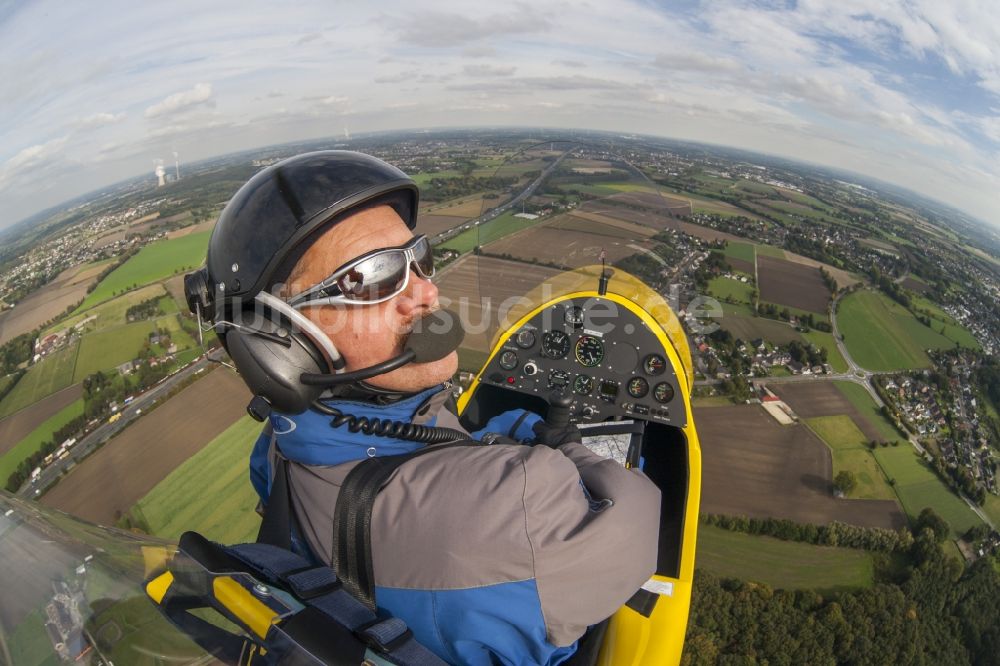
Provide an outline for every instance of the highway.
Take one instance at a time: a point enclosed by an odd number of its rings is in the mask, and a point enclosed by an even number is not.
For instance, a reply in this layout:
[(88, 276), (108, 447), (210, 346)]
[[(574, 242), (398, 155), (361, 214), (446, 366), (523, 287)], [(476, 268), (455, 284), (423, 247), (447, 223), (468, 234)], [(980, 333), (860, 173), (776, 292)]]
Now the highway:
[(489, 222), (531, 196), (542, 182), (547, 178), (552, 171), (556, 169), (570, 152), (566, 151), (555, 160), (532, 182), (516, 196), (502, 205), (488, 211), (480, 217), (439, 233), (433, 240), (433, 244), (437, 245), (457, 235), (472, 225), (479, 226)]
[(205, 355), (169, 376), (143, 393), (136, 396), (130, 404), (120, 410), (121, 416), (115, 423), (104, 422), (79, 440), (69, 451), (69, 455), (61, 460), (57, 460), (43, 470), (37, 479), (27, 481), (18, 491), (16, 495), (27, 498), (35, 498), (57, 482), (61, 476), (76, 464), (120, 432), (149, 409), (153, 403), (167, 394), (179, 384), (195, 374), (201, 372), (218, 362), (222, 352), (216, 351), (211, 352), (212, 359)]

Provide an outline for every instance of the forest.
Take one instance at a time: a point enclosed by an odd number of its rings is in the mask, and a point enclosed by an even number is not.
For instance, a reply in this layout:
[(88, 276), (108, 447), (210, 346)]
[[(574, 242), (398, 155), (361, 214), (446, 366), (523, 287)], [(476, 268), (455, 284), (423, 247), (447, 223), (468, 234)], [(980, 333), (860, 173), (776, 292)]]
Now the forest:
[(721, 665), (865, 664), (922, 665), (1000, 664), (1000, 576), (987, 556), (968, 566), (944, 553), (932, 525), (924, 526), (909, 546), (882, 557), (874, 587), (824, 596), (812, 591), (781, 591), (762, 584), (720, 578), (702, 569), (697, 571), (682, 665), (688, 666)]

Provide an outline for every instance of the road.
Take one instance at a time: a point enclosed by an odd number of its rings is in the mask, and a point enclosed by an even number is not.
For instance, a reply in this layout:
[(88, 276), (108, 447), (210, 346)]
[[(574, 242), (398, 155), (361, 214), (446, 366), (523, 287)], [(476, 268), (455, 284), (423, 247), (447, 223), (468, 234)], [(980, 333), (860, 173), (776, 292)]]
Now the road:
[(545, 169), (541, 173), (538, 177), (516, 196), (512, 199), (498, 207), (491, 209), (478, 218), (439, 233), (433, 240), (433, 244), (437, 245), (457, 235), (472, 225), (478, 226), (486, 223), (501, 215), (532, 195), (538, 187), (559, 165), (568, 155), (570, 151), (566, 151), (556, 159)]
[(44, 469), (36, 480), (27, 482), (19, 489), (17, 495), (28, 498), (35, 498), (57, 482), (61, 476), (73, 466), (127, 427), (155, 402), (170, 392), (180, 383), (199, 372), (218, 362), (220, 352), (214, 351), (211, 358), (203, 356), (136, 397), (129, 405), (119, 412), (123, 415), (114, 423), (104, 422), (78, 441), (69, 451), (69, 455), (64, 459), (56, 461)]

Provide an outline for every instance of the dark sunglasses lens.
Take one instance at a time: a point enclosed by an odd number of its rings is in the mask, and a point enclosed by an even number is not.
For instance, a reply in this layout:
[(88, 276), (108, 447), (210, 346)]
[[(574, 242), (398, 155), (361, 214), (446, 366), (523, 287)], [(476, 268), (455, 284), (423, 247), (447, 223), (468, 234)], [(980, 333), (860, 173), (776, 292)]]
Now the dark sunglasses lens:
[(338, 286), (346, 299), (361, 301), (372, 301), (388, 297), (398, 291), (406, 277), (407, 266), (403, 254), (396, 252), (385, 252), (362, 261), (353, 267), (338, 279)]
[(419, 240), (414, 248), (414, 255), (417, 266), (424, 277), (433, 277), (435, 270), (433, 253), (430, 241), (425, 237)]

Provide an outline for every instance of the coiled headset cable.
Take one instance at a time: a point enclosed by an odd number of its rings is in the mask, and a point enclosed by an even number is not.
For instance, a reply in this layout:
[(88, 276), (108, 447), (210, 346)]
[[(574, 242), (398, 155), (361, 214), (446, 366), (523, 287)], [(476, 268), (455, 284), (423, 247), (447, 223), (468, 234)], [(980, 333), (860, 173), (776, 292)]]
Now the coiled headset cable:
[(387, 419), (371, 418), (364, 416), (358, 417), (328, 406), (319, 401), (315, 401), (312, 406), (322, 413), (334, 417), (329, 426), (336, 428), (346, 426), (351, 433), (362, 432), (367, 435), (388, 437), (427, 444), (439, 444), (463, 440), (472, 440), (468, 434), (452, 428), (428, 426)]

